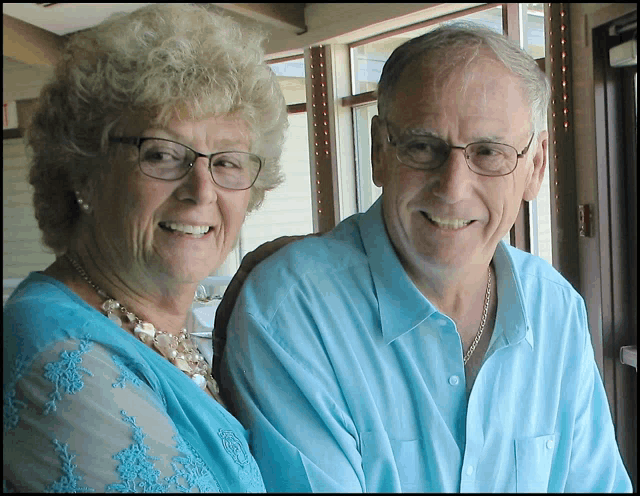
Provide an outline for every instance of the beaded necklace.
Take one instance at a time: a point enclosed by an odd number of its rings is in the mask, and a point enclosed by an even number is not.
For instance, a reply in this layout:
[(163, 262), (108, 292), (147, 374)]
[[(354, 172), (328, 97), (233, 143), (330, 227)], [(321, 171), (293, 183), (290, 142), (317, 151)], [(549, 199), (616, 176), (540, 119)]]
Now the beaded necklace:
[(105, 300), (101, 306), (101, 308), (107, 317), (119, 326), (126, 330), (126, 325), (118, 314), (122, 315), (127, 323), (134, 325), (133, 333), (140, 341), (156, 350), (164, 357), (187, 375), (203, 390), (207, 389), (220, 404), (224, 405), (219, 395), (219, 388), (211, 373), (211, 367), (199, 352), (186, 329), (182, 328), (178, 336), (156, 329), (152, 323), (144, 321), (130, 311), (100, 288), (91, 280), (86, 272), (78, 262), (66, 252), (65, 257), (84, 280)]

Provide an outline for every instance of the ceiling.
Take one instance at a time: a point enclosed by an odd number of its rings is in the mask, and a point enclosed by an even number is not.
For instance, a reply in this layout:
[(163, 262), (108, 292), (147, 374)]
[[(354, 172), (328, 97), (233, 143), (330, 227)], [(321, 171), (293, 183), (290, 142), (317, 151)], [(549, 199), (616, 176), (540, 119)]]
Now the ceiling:
[[(232, 18), (247, 27), (256, 27), (268, 36), (264, 50), (270, 59), (302, 54), (304, 47), (320, 43), (348, 43), (430, 18), (485, 4), (433, 3), (382, 3), (368, 4), (343, 2), (339, 3), (216, 3), (200, 4), (210, 10)], [(40, 88), (53, 72), (53, 66), (67, 35), (95, 26), (116, 12), (130, 12), (150, 3), (3, 3), (3, 101), (32, 99), (38, 96)]]
[(115, 12), (128, 12), (136, 10), (148, 3), (112, 4), (48, 4), (26, 3), (3, 3), (3, 13), (58, 35), (64, 35), (94, 26)]
[[(58, 35), (65, 35), (94, 26), (116, 12), (131, 12), (150, 3), (3, 3), (3, 13)], [(275, 27), (300, 32), (304, 30), (304, 4), (289, 3), (275, 4), (236, 4), (220, 3), (218, 4), (206, 4), (211, 10), (224, 10), (225, 14), (245, 22), (249, 19), (255, 22), (266, 24), (271, 29)]]

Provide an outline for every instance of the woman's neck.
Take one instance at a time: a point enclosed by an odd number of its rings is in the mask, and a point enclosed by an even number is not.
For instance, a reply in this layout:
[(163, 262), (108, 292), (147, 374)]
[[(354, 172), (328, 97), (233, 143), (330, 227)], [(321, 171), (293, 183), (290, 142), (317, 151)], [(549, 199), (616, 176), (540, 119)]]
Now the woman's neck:
[[(157, 328), (172, 334), (177, 334), (185, 325), (187, 314), (192, 303), (196, 284), (167, 285), (163, 287), (157, 283), (138, 284), (128, 274), (124, 277), (112, 271), (103, 270), (102, 266), (86, 252), (82, 254), (70, 250), (67, 255), (77, 262), (91, 282), (143, 321), (150, 322)], [(77, 269), (73, 265), (65, 255), (57, 258), (55, 262), (44, 271), (45, 274), (60, 280), (92, 306), (103, 313), (102, 305), (105, 300)]]

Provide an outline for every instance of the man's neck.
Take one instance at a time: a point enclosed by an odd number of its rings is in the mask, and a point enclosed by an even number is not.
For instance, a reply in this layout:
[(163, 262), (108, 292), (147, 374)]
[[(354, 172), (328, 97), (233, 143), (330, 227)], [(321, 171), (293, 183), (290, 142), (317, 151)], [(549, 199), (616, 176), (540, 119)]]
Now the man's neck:
[[(431, 268), (420, 271), (405, 269), (420, 292), (441, 312), (454, 320), (458, 328), (477, 328), (478, 321), (478, 315), (481, 315), (485, 304), (485, 297), (487, 293), (488, 275), (488, 266), (474, 266), (455, 270), (440, 270)], [(492, 286), (495, 286), (495, 273), (492, 268)]]

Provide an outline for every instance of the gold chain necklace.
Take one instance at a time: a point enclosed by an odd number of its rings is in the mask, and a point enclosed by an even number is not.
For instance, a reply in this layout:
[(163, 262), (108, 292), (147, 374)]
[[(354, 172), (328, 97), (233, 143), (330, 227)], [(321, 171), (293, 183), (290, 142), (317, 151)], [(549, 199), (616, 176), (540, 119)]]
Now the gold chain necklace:
[(484, 307), (480, 325), (479, 329), (470, 347), (465, 355), (463, 360), (465, 365), (466, 365), (471, 356), (475, 349), (483, 333), (486, 321), (488, 310), (490, 298), (491, 290), (491, 270), (489, 266), (488, 275), (488, 281), (485, 296)]
[(217, 384), (212, 375), (211, 368), (192, 341), (187, 330), (183, 328), (178, 336), (156, 329), (152, 323), (143, 321), (100, 288), (91, 280), (86, 272), (78, 262), (66, 252), (65, 256), (74, 268), (87, 283), (96, 290), (99, 296), (105, 299), (101, 307), (107, 317), (119, 326), (126, 330), (123, 320), (118, 314), (119, 311), (127, 322), (134, 325), (133, 333), (140, 341), (156, 350), (164, 357), (187, 375), (202, 389), (208, 389), (214, 398), (222, 404)]

